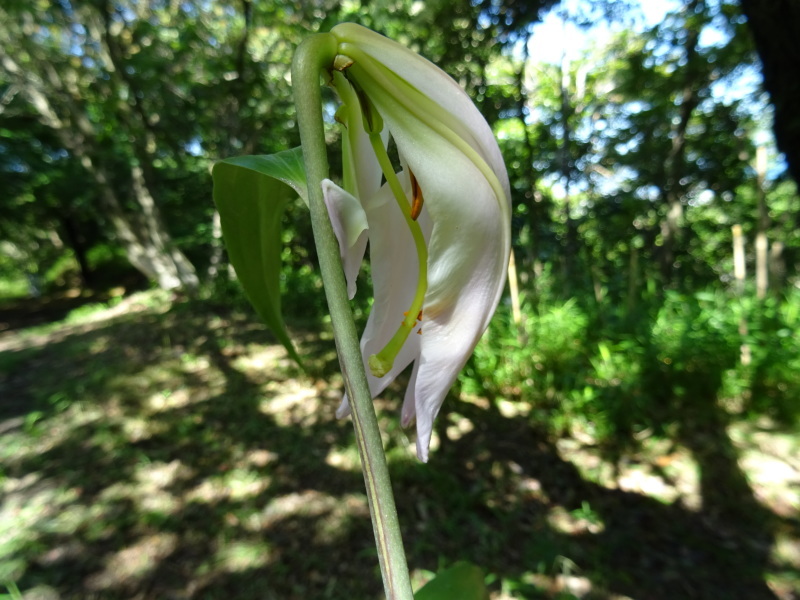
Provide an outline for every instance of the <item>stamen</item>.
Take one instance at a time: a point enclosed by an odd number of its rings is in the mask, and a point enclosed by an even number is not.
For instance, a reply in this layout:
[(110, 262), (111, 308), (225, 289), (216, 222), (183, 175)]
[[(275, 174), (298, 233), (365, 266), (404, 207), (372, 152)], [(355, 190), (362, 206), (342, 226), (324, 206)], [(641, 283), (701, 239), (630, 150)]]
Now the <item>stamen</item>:
[(337, 110), (334, 115), (334, 120), (341, 125), (347, 130), (347, 124), (346, 109), (345, 105), (341, 105)]
[[(419, 224), (412, 215), (408, 200), (378, 131), (371, 131), (365, 127), (377, 159), (387, 183), (393, 194), (413, 238), (418, 257), (418, 274), (417, 287), (410, 309), (404, 313), (404, 317), (398, 329), (385, 347), (368, 358), (369, 369), (375, 377), (382, 377), (390, 371), (397, 355), (401, 350), (409, 335), (416, 327), (418, 321), (422, 320), (422, 307), (427, 287), (427, 248), (423, 234)], [(414, 184), (412, 175), (412, 191), (416, 187), (417, 193), (413, 195), (420, 197), (418, 212), (421, 208), (422, 197), (418, 184)], [(368, 104), (376, 117), (381, 118), (372, 105)], [(369, 100), (359, 95), (359, 100), (362, 104), (362, 113), (364, 107), (363, 100)], [(358, 92), (358, 86), (353, 87)]]
[(335, 56), (333, 64), (333, 68), (338, 71), (343, 72), (348, 68), (354, 64), (354, 60), (346, 55), (339, 54)]
[(409, 167), (409, 171), (412, 193), (412, 203), (410, 211), (410, 216), (412, 220), (416, 221), (422, 210), (424, 200), (421, 188), (414, 174)]
[[(345, 76), (351, 84), (352, 88), (355, 93), (358, 100), (362, 115), (362, 120), (365, 130), (371, 138), (373, 134), (379, 134), (383, 128), (383, 120), (377, 109), (372, 103), (367, 95), (358, 83), (348, 76), (347, 72), (343, 71)], [(353, 64), (349, 63), (346, 68)]]

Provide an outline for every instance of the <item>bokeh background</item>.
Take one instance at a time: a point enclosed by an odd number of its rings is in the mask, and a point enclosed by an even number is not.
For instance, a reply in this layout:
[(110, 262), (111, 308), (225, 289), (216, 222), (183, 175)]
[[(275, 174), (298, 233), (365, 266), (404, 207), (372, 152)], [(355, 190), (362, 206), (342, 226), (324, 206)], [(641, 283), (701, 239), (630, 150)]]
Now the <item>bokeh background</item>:
[[(298, 145), (289, 70), (294, 47), (309, 34), (352, 20), (389, 35), (431, 59), (463, 85), (495, 130), (509, 170), (513, 199), (513, 268), (499, 312), (454, 387), (438, 420), (430, 464), (415, 461), (412, 434), (398, 426), (403, 377), (377, 401), (414, 583), (463, 558), (483, 566), (494, 598), (791, 599), (800, 597), (800, 278), (800, 111), (800, 11), (791, 0), (624, 0), (342, 0), (221, 0), (3, 0), (0, 17), (0, 597), (35, 599), (379, 599), (382, 588), (351, 424), (333, 417), (342, 390), (307, 213), (298, 201), (285, 216), (282, 284), (287, 324), (311, 368), (303, 374), (253, 315), (227, 263), (211, 195), (210, 166), (221, 157), (277, 152)], [(340, 164), (334, 96), (325, 96), (334, 173)], [(362, 326), (370, 306), (367, 268), (353, 307)]]

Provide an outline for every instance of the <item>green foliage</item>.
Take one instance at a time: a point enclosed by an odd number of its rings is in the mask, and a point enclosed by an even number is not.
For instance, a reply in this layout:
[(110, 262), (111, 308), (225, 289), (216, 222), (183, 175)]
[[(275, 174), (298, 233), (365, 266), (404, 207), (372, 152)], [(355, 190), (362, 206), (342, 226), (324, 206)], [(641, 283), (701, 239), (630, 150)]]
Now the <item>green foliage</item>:
[(301, 148), (296, 148), (269, 156), (252, 156), (227, 159), (216, 164), (213, 171), (214, 185), (214, 200), (218, 208), (229, 258), (248, 297), (259, 315), (298, 363), (302, 363), (286, 331), (282, 316), (280, 287), (282, 238), (281, 233), (281, 218), (293, 192), (304, 196), (305, 184)]
[[(512, 2), (395, 3), (360, 6), (291, 7), (268, 2), (170, 5), (118, 3), (103, 6), (82, 0), (66, 6), (11, 3), (3, 8), (3, 45), (18, 48), (19, 73), (3, 66), (2, 84), (18, 90), (0, 117), (0, 171), (7, 188), (0, 220), (0, 237), (12, 244), (0, 251), (0, 278), (14, 283), (7, 293), (21, 294), (26, 276), (39, 280), (44, 293), (60, 284), (89, 286), (96, 261), (80, 262), (97, 247), (112, 249), (110, 274), (122, 273), (117, 260), (129, 260), (113, 224), (119, 216), (135, 225), (141, 212), (131, 180), (131, 166), (142, 165), (147, 187), (174, 241), (201, 273), (221, 251), (212, 223), (213, 206), (208, 197), (209, 164), (223, 156), (269, 153), (298, 143), (288, 75), (293, 48), (311, 31), (328, 29), (338, 21), (354, 20), (393, 36), (444, 67), (472, 96), (497, 131), (509, 171), (515, 208), (513, 230), (521, 274), (549, 267), (564, 301), (595, 286), (620, 302), (637, 303), (644, 272), (662, 271), (652, 285), (691, 292), (728, 276), (731, 270), (729, 226), (740, 223), (751, 241), (756, 227), (756, 194), (752, 166), (754, 138), (766, 125), (763, 97), (747, 87), (756, 74), (752, 44), (735, 1), (711, 0), (671, 11), (661, 23), (649, 29), (631, 27), (637, 2), (563, 6), (562, 17), (583, 26), (608, 16), (617, 19), (614, 37), (557, 66), (507, 48), (526, 47), (532, 22), (552, 1), (530, 2), (523, 9)], [(782, 285), (797, 272), (797, 196), (792, 184), (780, 181), (780, 164), (773, 159), (767, 181), (770, 241), (784, 244)], [(310, 274), (316, 259), (307, 222), (286, 222), (290, 239), (282, 282), (315, 292)], [(666, 249), (663, 234), (671, 193), (677, 193), (683, 212), (676, 237)], [(108, 179), (125, 209), (121, 215), (111, 215), (97, 177)], [(59, 120), (58, 125), (30, 99), (38, 88)], [(66, 270), (51, 269), (70, 251), (75, 258)], [(48, 32), (47, 36), (27, 36), (23, 23)], [(302, 310), (307, 316), (324, 305), (315, 300)], [(339, 135), (331, 126), (329, 140)]]
[(15, 269), (7, 273), (4, 277), (0, 277), (0, 300), (12, 299), (26, 296), (28, 291), (28, 282), (21, 271)]
[[(555, 300), (551, 306), (542, 306), (538, 313), (526, 312), (521, 328), (511, 323), (511, 315), (507, 309), (501, 309), (495, 318), (489, 334), (478, 346), (470, 365), (474, 365), (487, 382), (491, 381), (499, 393), (508, 384), (510, 393), (516, 390), (535, 390), (543, 394), (549, 388), (564, 390), (573, 387), (575, 373), (583, 356), (587, 333), (588, 317), (573, 298), (565, 302)], [(498, 352), (498, 348), (504, 348), (510, 352)]]
[(3, 585), (6, 589), (8, 593), (0, 596), (3, 599), (7, 598), (9, 600), (22, 600), (23, 597), (20, 591), (16, 585), (13, 581), (8, 581), (3, 583)]
[(481, 569), (469, 563), (460, 562), (439, 573), (414, 595), (415, 600), (452, 600), (456, 599), (463, 600), (489, 600), (489, 593), (485, 586)]
[(654, 320), (651, 330), (650, 343), (655, 352), (654, 358), (670, 372), (690, 373), (701, 372), (712, 380), (718, 380), (722, 371), (734, 364), (738, 354), (739, 338), (737, 328), (737, 316), (735, 311), (730, 310), (730, 297), (722, 291), (702, 292), (689, 296), (670, 291), (666, 295), (664, 302)]
[[(536, 313), (526, 308), (521, 326), (515, 325), (507, 308), (503, 306), (462, 374), (462, 391), (528, 404), (532, 421), (559, 435), (571, 431), (586, 431), (607, 445), (636, 445), (639, 433), (645, 430), (663, 435), (681, 411), (707, 410), (718, 401), (753, 419), (766, 415), (792, 427), (798, 422), (798, 399), (800, 395), (800, 346), (794, 333), (800, 326), (800, 296), (796, 291), (786, 298), (771, 297), (763, 301), (741, 299), (713, 287), (690, 295), (669, 290), (662, 299), (652, 298), (648, 311), (615, 319), (615, 309), (607, 305), (580, 308), (575, 300), (542, 299)], [(739, 358), (744, 344), (752, 361), (744, 365)], [(747, 323), (747, 333), (741, 334), (742, 323)]]
[(786, 299), (771, 297), (762, 302), (751, 302), (747, 310), (748, 332), (744, 339), (752, 353), (752, 363), (749, 369), (742, 369), (740, 376), (749, 386), (742, 389), (741, 394), (745, 400), (745, 411), (754, 416), (766, 414), (782, 422), (794, 424), (800, 423), (800, 342), (797, 333), (800, 329), (800, 290), (793, 289)]
[[(685, 2), (654, 28), (640, 33), (623, 24), (607, 46), (590, 48), (567, 64), (551, 66), (525, 54), (531, 25), (546, 2), (344, 3), (96, 3), (79, 0), (67, 3), (6, 3), (0, 41), (21, 64), (23, 76), (0, 70), (0, 89), (7, 91), (0, 119), (0, 176), (4, 182), (0, 229), (0, 297), (27, 296), (30, 281), (46, 294), (63, 285), (76, 285), (82, 254), (89, 269), (121, 281), (127, 258), (95, 176), (106, 176), (132, 224), (141, 214), (133, 193), (131, 166), (144, 166), (146, 184), (178, 246), (202, 269), (219, 247), (212, 224), (208, 166), (222, 156), (272, 152), (298, 143), (288, 73), (294, 46), (311, 32), (350, 18), (400, 39), (441, 65), (469, 90), (497, 131), (510, 174), (514, 208), (513, 231), (524, 313), (518, 326), (504, 303), (461, 378), (462, 391), (490, 398), (493, 408), (517, 410), (521, 435), (545, 428), (550, 435), (589, 436), (601, 448), (641, 447), (641, 439), (674, 437), (673, 432), (721, 418), (770, 419), (787, 428), (800, 423), (800, 296), (797, 287), (799, 197), (771, 146), (766, 182), (767, 238), (776, 255), (767, 298), (759, 300), (749, 284), (740, 296), (729, 290), (733, 268), (730, 227), (741, 224), (745, 236), (748, 279), (754, 272), (759, 192), (752, 164), (755, 140), (762, 144), (770, 113), (760, 92), (740, 85), (754, 75), (754, 52), (735, 1)], [(31, 398), (42, 402), (24, 416), (20, 433), (61, 450), (52, 456), (31, 451), (29, 472), (46, 479), (47, 460), (54, 466), (51, 477), (87, 494), (122, 480), (139, 460), (171, 460), (176, 449), (202, 474), (229, 464), (228, 450), (244, 443), (259, 451), (267, 439), (286, 466), (261, 468), (281, 493), (309, 476), (315, 485), (362, 486), (361, 478), (339, 469), (320, 469), (331, 440), (355, 456), (346, 424), (279, 428), (251, 406), (287, 374), (281, 370), (253, 389), (235, 357), (245, 355), (228, 329), (202, 330), (230, 308), (245, 308), (241, 285), (254, 291), (265, 320), (281, 332), (280, 306), (270, 294), (281, 289), (284, 313), (318, 333), (324, 321), (325, 305), (308, 221), (284, 219), (279, 247), (238, 282), (217, 275), (213, 311), (200, 317), (188, 309), (162, 318), (186, 319), (185, 332), (156, 330), (153, 320), (132, 317), (131, 338), (115, 361), (85, 363), (85, 358), (116, 350), (120, 337), (86, 342), (82, 336), (54, 346), (48, 363), (38, 350), (0, 352), (0, 371), (6, 384), (24, 373), (42, 373)], [(516, 537), (530, 514), (508, 501), (522, 496), (520, 484), (502, 488), (503, 446), (490, 440), (501, 420), (489, 409), (481, 413), (461, 459), (440, 450), (450, 469), (409, 469), (410, 520), (425, 512), (436, 525), (419, 531), (421, 553), (455, 540), (450, 559), (472, 551), (506, 573), (494, 519), (504, 514)], [(136, 538), (190, 523), (184, 539), (194, 540), (197, 513), (214, 518), (207, 547), (225, 546), (212, 536), (241, 534), (233, 522), (258, 502), (248, 498), (243, 505), (221, 502), (218, 515), (192, 499), (179, 519), (158, 511), (141, 514)], [(189, 410), (177, 405), (151, 419), (170, 434), (151, 432), (146, 444), (135, 433), (135, 404), (179, 398), (186, 388), (202, 399)], [(539, 520), (520, 560), (540, 570), (561, 554), (564, 537)], [(609, 508), (567, 493), (559, 499), (560, 481), (545, 488), (578, 518), (596, 522)], [(135, 520), (126, 506), (106, 520), (86, 516), (85, 538), (106, 538), (108, 522), (124, 536)], [(594, 547), (596, 536), (579, 536), (580, 564), (643, 541), (636, 533), (610, 548)], [(671, 261), (666, 256), (664, 238), (672, 193), (681, 208)], [(517, 573), (501, 578), (518, 597), (542, 596), (542, 590)], [(37, 566), (45, 548), (9, 545), (0, 552)], [(82, 457), (96, 445), (111, 466), (82, 474)], [(211, 364), (228, 378), (188, 388), (201, 365)], [(600, 559), (594, 579), (628, 581), (631, 575)], [(30, 94), (38, 85), (60, 121), (38, 112)], [(60, 442), (62, 415), (76, 417), (74, 445)], [(82, 323), (108, 306), (100, 303), (70, 313), (69, 323)], [(399, 464), (409, 464), (398, 424), (390, 425)], [(356, 308), (363, 323), (368, 312), (367, 285), (360, 285)], [(287, 527), (285, 549), (314, 525)], [(553, 468), (533, 455), (531, 476), (546, 477)], [(109, 401), (113, 406), (85, 423), (80, 415)], [(320, 361), (336, 364), (330, 348), (320, 341)], [(297, 572), (314, 573), (318, 567), (299, 560)], [(190, 563), (198, 552), (193, 548), (175, 560)], [(6, 441), (6, 458), (23, 456)], [(283, 198), (269, 218), (276, 228)], [(267, 353), (269, 368), (285, 363)], [(721, 552), (715, 536), (707, 551)], [(712, 40), (692, 48), (692, 38)], [(660, 515), (668, 522), (678, 509)]]

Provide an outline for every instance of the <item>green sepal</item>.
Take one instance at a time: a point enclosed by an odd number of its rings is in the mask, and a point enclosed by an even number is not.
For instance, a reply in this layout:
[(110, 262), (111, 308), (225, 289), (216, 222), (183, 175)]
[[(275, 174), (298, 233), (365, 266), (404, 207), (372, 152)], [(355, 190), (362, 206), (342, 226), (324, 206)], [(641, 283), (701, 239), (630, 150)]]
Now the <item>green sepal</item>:
[(280, 283), (281, 261), (281, 220), (287, 204), (297, 194), (306, 201), (306, 180), (301, 147), (271, 155), (234, 157), (216, 163), (212, 170), (213, 198), (219, 212), (223, 236), (229, 258), (247, 297), (260, 317), (302, 369), (303, 365), (286, 330), (281, 311)]
[(484, 582), (484, 575), (480, 568), (470, 563), (464, 562), (459, 562), (440, 573), (414, 594), (414, 600), (489, 600), (489, 594)]

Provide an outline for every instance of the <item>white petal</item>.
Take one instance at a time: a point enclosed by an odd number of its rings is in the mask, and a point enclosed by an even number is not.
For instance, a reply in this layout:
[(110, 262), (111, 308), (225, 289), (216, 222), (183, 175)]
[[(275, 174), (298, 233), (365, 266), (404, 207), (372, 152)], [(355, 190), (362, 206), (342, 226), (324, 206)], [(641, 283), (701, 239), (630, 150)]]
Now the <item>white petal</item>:
[[(419, 182), (433, 226), (428, 247), (428, 285), (423, 312), (420, 358), (415, 368), (416, 378), (413, 391), (413, 401), (417, 424), (419, 459), (426, 459), (433, 421), (449, 389), (466, 362), (488, 324), (503, 291), (510, 244), (510, 223), (507, 197), (498, 198), (495, 190), (476, 164), (447, 140), (408, 113), (390, 96), (373, 94), (372, 98), (390, 130), (402, 159), (406, 161)], [(408, 395), (404, 407), (404, 421), (411, 411)]]
[(347, 43), (352, 43), (383, 67), (391, 71), (449, 114), (455, 116), (459, 125), (457, 133), (480, 153), (495, 173), (502, 173), (501, 184), (505, 186), (506, 197), (510, 199), (510, 192), (504, 163), (496, 141), (490, 127), (468, 96), (458, 84), (437, 66), (398, 43), (359, 25), (347, 23), (335, 26), (331, 31), (344, 45), (343, 49), (346, 53)]
[[(385, 185), (372, 200), (366, 203), (366, 213), (370, 228), (370, 261), (374, 295), (374, 300), (361, 341), (361, 349), (373, 398), (379, 394), (419, 355), (422, 336), (413, 332), (397, 356), (390, 371), (379, 379), (370, 373), (367, 363), (369, 356), (380, 351), (394, 335), (410, 306), (417, 287), (418, 267), (418, 258), (413, 239), (391, 190)], [(430, 235), (432, 225), (426, 210), (418, 220), (426, 240)], [(345, 396), (337, 412), (337, 417), (342, 417), (351, 413)], [(407, 192), (410, 188), (409, 178), (404, 172), (399, 175)]]
[[(423, 214), (434, 225), (425, 232), (428, 243), (428, 287), (424, 302), (420, 336), (413, 335), (395, 367), (404, 368), (406, 359), (417, 356), (402, 410), (403, 425), (417, 419), (417, 456), (426, 462), (433, 422), (447, 393), (488, 324), (502, 294), (510, 248), (510, 188), (503, 160), (489, 126), (461, 88), (438, 68), (398, 44), (355, 24), (342, 24), (331, 30), (339, 41), (339, 52), (355, 59), (347, 78), (357, 83), (376, 108), (395, 141), (401, 159), (415, 175), (425, 199)], [(408, 261), (391, 242), (408, 238), (399, 244), (416, 255), (401, 217), (383, 209), (370, 211), (365, 201), (371, 232), (371, 253), (376, 292), (376, 304), (361, 344), (365, 357), (380, 350), (396, 329), (401, 317), (392, 318), (398, 304), (406, 311), (416, 286), (410, 268), (416, 269), (415, 260)], [(389, 281), (381, 280), (381, 274), (389, 274)]]
[(451, 309), (455, 302), (462, 303), (461, 296), (469, 293), (471, 305), (462, 308), (481, 317), (476, 322), (480, 330), (474, 333), (475, 344), (485, 328), (499, 300), (504, 284), (510, 244), (510, 225), (502, 209), (505, 199), (498, 201), (490, 184), (468, 158), (448, 142), (412, 118), (397, 119), (388, 102), (384, 111), (399, 151), (417, 178), (425, 198), (425, 206), (434, 224), (428, 249), (429, 253), (428, 289), (424, 307), (425, 321)]
[(448, 313), (439, 315), (436, 319), (423, 324), (423, 332), (421, 336), (421, 355), (415, 364), (411, 382), (407, 391), (401, 415), (402, 424), (406, 427), (415, 417), (417, 434), (417, 455), (421, 461), (426, 462), (433, 424), (447, 394), (470, 355), (476, 342), (475, 333), (483, 331), (483, 315), (469, 310), (469, 303), (474, 300), (469, 290), (462, 298), (463, 302), (455, 305)]
[(339, 243), (340, 253), (347, 282), (349, 299), (354, 297), (356, 289), (356, 280), (365, 251), (368, 237), (368, 224), (367, 217), (358, 200), (330, 180), (326, 179), (322, 181), (323, 195), (336, 238)]
[[(389, 187), (385, 185), (380, 191), (377, 198), (365, 206), (367, 218), (370, 225), (370, 259), (374, 296), (374, 302), (362, 341), (364, 352), (375, 353), (382, 349), (397, 330), (412, 302), (417, 288), (418, 276), (418, 257), (411, 233), (405, 222), (401, 211)], [(431, 224), (427, 216), (419, 221), (425, 237), (430, 234)], [(411, 189), (408, 175), (400, 174), (406, 193)]]

